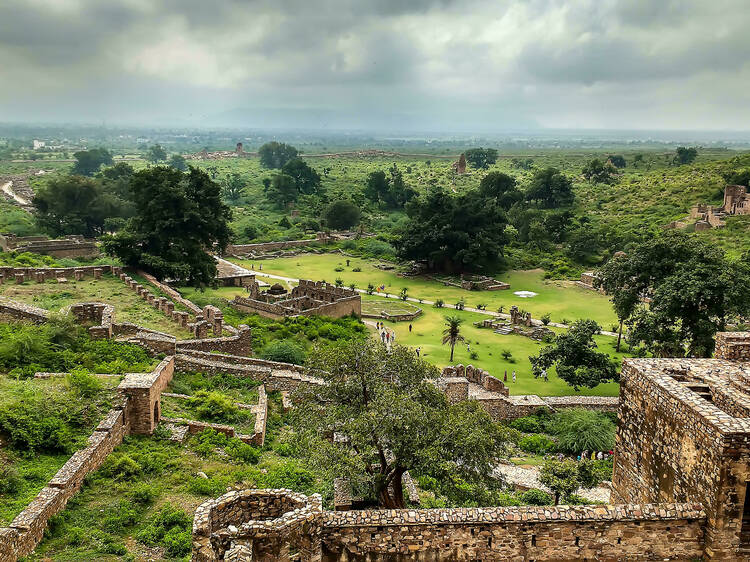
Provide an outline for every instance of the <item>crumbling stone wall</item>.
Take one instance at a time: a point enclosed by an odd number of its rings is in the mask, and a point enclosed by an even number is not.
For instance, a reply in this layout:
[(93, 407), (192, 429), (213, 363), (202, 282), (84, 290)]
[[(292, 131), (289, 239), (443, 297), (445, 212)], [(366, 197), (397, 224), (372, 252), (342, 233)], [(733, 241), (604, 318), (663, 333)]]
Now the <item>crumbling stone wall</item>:
[(47, 255), (59, 258), (78, 258), (82, 257), (86, 258), (97, 257), (100, 253), (97, 245), (94, 240), (87, 240), (79, 236), (71, 236), (60, 239), (49, 239), (45, 237), (18, 237), (6, 235), (2, 246), (5, 251), (10, 250), (14, 250), (18, 252), (28, 252), (36, 254)]
[(289, 297), (278, 297), (269, 293), (259, 293), (257, 284), (249, 288), (251, 297), (244, 297), (238, 296), (231, 302), (232, 306), (241, 311), (255, 313), (275, 319), (287, 317), (321, 315), (336, 318), (352, 315), (361, 316), (361, 297), (359, 293), (350, 289), (339, 287), (322, 282), (315, 282), (307, 280), (300, 280), (298, 286), (293, 289)]
[(724, 359), (732, 361), (739, 361), (750, 362), (750, 332), (722, 332), (717, 334), (716, 339), (715, 353), (714, 354), (717, 359)]
[(118, 390), (128, 397), (130, 405), (128, 415), (131, 432), (137, 434), (152, 434), (161, 417), (161, 394), (172, 379), (175, 367), (175, 358), (171, 356), (166, 358), (150, 373), (129, 374), (118, 386)]
[(0, 320), (28, 320), (37, 323), (45, 323), (49, 318), (49, 312), (43, 309), (15, 301), (0, 296)]
[(252, 354), (252, 333), (250, 329), (247, 325), (240, 325), (237, 334), (230, 336), (188, 340), (184, 340), (176, 342), (176, 348), (178, 352), (183, 353), (186, 351), (197, 351), (216, 352), (233, 355), (244, 356), (248, 356)]

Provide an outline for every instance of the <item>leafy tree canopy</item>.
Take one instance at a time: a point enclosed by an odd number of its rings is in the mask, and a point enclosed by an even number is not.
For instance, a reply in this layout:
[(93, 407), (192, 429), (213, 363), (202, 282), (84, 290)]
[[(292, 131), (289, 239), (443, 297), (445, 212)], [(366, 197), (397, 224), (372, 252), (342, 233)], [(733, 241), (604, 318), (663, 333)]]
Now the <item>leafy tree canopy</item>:
[(489, 148), (485, 149), (481, 147), (467, 150), (464, 154), (466, 161), (476, 168), (485, 169), (496, 162), (498, 154), (496, 149)]
[(223, 196), (229, 201), (236, 203), (244, 193), (245, 185), (245, 181), (241, 175), (236, 172), (231, 172), (225, 179), (223, 183), (222, 190)]
[(231, 211), (221, 200), (221, 188), (203, 171), (192, 167), (188, 173), (183, 173), (170, 167), (160, 166), (136, 172), (130, 182), (136, 209), (136, 216), (131, 219), (123, 231), (105, 238), (104, 245), (107, 252), (118, 257), (127, 265), (140, 268), (155, 275), (160, 279), (171, 278), (199, 286), (213, 284), (216, 273), (216, 265), (211, 253), (223, 250), (229, 242)]
[(258, 151), (261, 165), (266, 168), (273, 169), (280, 169), (289, 161), (297, 157), (299, 153), (296, 148), (288, 144), (272, 141), (261, 146)]
[(692, 147), (677, 147), (673, 161), (677, 165), (691, 164), (690, 163), (694, 162), (697, 157), (698, 152), (696, 148)]
[(572, 204), (574, 197), (572, 189), (572, 183), (570, 179), (555, 168), (550, 167), (538, 170), (534, 175), (526, 194), (526, 200), (535, 202), (543, 208), (549, 209), (567, 206)]
[(51, 235), (56, 236), (76, 234), (91, 237), (101, 236), (105, 231), (105, 221), (111, 217), (123, 217), (128, 215), (128, 205), (114, 193), (106, 190), (103, 186), (103, 181), (79, 176), (68, 176), (53, 180), (37, 191), (33, 201), (36, 208), (36, 220), (40, 227)]
[[(397, 345), (389, 352), (384, 345), (371, 339), (340, 342), (326, 348), (318, 348), (307, 359), (314, 375), (324, 378), (327, 384), (318, 388), (301, 388), (294, 397), (298, 406), (293, 412), (293, 424), (316, 465), (321, 465), (333, 474), (347, 477), (358, 492), (387, 508), (403, 508), (404, 502), (401, 480), (405, 471), (446, 481), (453, 479), (468, 483), (493, 483), (492, 472), (498, 460), (505, 452), (505, 437), (502, 429), (475, 403), (449, 405), (445, 396), (432, 382), (438, 375), (437, 369), (420, 359), (408, 348)], [(344, 439), (325, 439), (333, 432)]]
[(623, 155), (608, 155), (608, 160), (614, 167), (618, 168), (626, 168), (626, 161)]
[[(655, 354), (661, 356), (709, 356), (713, 350), (713, 338), (716, 332), (723, 329), (728, 319), (734, 316), (747, 316), (750, 311), (750, 253), (735, 261), (728, 260), (722, 250), (710, 242), (697, 236), (668, 230), (659, 236), (634, 245), (627, 254), (613, 258), (600, 270), (597, 282), (611, 297), (617, 314), (630, 325), (629, 341), (636, 344), (643, 343)], [(641, 301), (641, 297), (649, 297), (652, 301), (647, 307)]]
[(584, 166), (582, 173), (585, 179), (594, 183), (613, 184), (616, 180), (616, 168), (609, 161), (603, 162), (598, 159), (593, 159)]
[(540, 472), (539, 481), (553, 491), (555, 498), (555, 505), (558, 505), (561, 498), (568, 498), (581, 488), (592, 488), (599, 484), (600, 480), (597, 475), (592, 461), (583, 459), (579, 462), (569, 459), (561, 461), (555, 460), (546, 460)]
[(337, 230), (346, 230), (358, 224), (360, 217), (360, 210), (358, 206), (349, 200), (339, 200), (330, 204), (326, 210), (325, 217), (326, 223), (328, 227)]
[(402, 173), (395, 162), (389, 170), (390, 177), (385, 172), (381, 171), (371, 172), (368, 176), (366, 183), (364, 194), (367, 198), (374, 202), (382, 204), (387, 208), (393, 209), (400, 208), (416, 196), (416, 191), (405, 184)]
[(103, 148), (96, 148), (88, 150), (75, 152), (73, 155), (76, 161), (72, 169), (72, 175), (92, 176), (99, 170), (102, 165), (113, 165), (113, 159), (111, 153), (107, 150)]
[(555, 365), (558, 376), (572, 386), (577, 391), (583, 386), (592, 388), (603, 382), (617, 381), (619, 377), (616, 365), (607, 353), (599, 352), (593, 336), (602, 330), (594, 320), (577, 320), (568, 331), (557, 336), (552, 344), (542, 349), (538, 356), (529, 357), (534, 375), (539, 376), (542, 370), (547, 370)]
[(287, 175), (293, 178), (298, 192), (302, 194), (312, 194), (319, 190), (321, 183), (321, 178), (317, 171), (310, 167), (305, 161), (300, 158), (293, 158), (284, 164), (282, 168), (282, 173)]
[(299, 194), (296, 183), (293, 177), (280, 173), (273, 176), (266, 190), (266, 194), (269, 200), (275, 203), (277, 207), (283, 209), (297, 200)]
[(496, 200), (500, 207), (507, 210), (514, 204), (522, 200), (523, 196), (522, 192), (517, 188), (516, 180), (513, 176), (500, 172), (493, 171), (489, 173), (480, 181), (479, 190), (482, 195)]
[(455, 196), (450, 195), (441, 188), (435, 188), (422, 197), (412, 200), (406, 207), (408, 219), (400, 230), (398, 238), (394, 241), (399, 257), (414, 260), (427, 260), (430, 268), (447, 271), (466, 270), (496, 266), (499, 262), (503, 248), (507, 241), (505, 233), (506, 215), (496, 200), (484, 197), (478, 190)]
[(186, 159), (182, 155), (178, 154), (173, 154), (169, 160), (168, 165), (180, 171), (187, 171), (188, 166)]
[(164, 148), (161, 145), (157, 144), (150, 147), (149, 148), (146, 154), (146, 159), (150, 162), (154, 164), (167, 159), (167, 154)]

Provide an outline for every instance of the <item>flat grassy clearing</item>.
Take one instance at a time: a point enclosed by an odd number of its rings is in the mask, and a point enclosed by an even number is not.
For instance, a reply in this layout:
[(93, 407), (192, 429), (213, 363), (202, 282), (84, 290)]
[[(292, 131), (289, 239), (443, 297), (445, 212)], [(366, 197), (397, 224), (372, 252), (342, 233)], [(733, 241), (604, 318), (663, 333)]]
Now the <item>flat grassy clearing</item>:
[(249, 410), (242, 409), (237, 411), (235, 416), (232, 420), (214, 419), (204, 419), (198, 412), (189, 399), (173, 397), (162, 397), (162, 416), (169, 418), (179, 418), (202, 421), (208, 423), (216, 423), (228, 425), (232, 425), (236, 431), (246, 434), (250, 434), (254, 433), (255, 415)]
[[(520, 335), (500, 335), (491, 330), (475, 327), (472, 322), (480, 321), (488, 317), (478, 313), (425, 306), (422, 315), (412, 322), (412, 332), (408, 332), (409, 322), (385, 323), (388, 330), (396, 333), (396, 343), (414, 348), (421, 347), (421, 357), (439, 367), (450, 365), (450, 347), (440, 343), (446, 316), (458, 316), (464, 320), (460, 330), (468, 342), (456, 344), (453, 364), (471, 364), (481, 368), (502, 379), (507, 369), (510, 394), (533, 394), (553, 396), (578, 394), (567, 383), (557, 377), (554, 369), (550, 371), (548, 383), (533, 377), (528, 357), (537, 354), (544, 344)], [(579, 394), (590, 395), (617, 396), (620, 386), (616, 383), (600, 384), (592, 389), (582, 389)], [(614, 352), (615, 339), (608, 336), (596, 336), (596, 341), (600, 349), (619, 361), (627, 354)], [(505, 350), (511, 351), (513, 362), (504, 359), (501, 354)], [(511, 382), (513, 369), (517, 375), (516, 383)], [(470, 352), (476, 352), (478, 359), (471, 359)], [(378, 297), (365, 297), (368, 301)], [(374, 328), (370, 327), (371, 331), (377, 336)], [(466, 351), (469, 342), (471, 351)]]
[[(365, 289), (370, 282), (377, 287), (385, 284), (388, 294), (398, 294), (402, 288), (408, 288), (408, 297), (433, 301), (442, 298), (447, 305), (452, 305), (464, 298), (467, 307), (474, 307), (478, 304), (486, 305), (488, 310), (495, 311), (502, 305), (505, 312), (513, 305), (530, 312), (536, 319), (549, 312), (552, 322), (571, 321), (588, 318), (599, 322), (606, 331), (617, 321), (608, 298), (594, 291), (581, 288), (571, 282), (544, 280), (542, 270), (512, 271), (497, 276), (500, 280), (510, 283), (511, 289), (500, 291), (468, 291), (455, 287), (443, 285), (431, 279), (398, 277), (394, 271), (384, 271), (375, 267), (377, 261), (360, 258), (348, 258), (339, 254), (304, 254), (288, 258), (271, 259), (261, 261), (231, 260), (249, 269), (252, 263), (264, 265), (262, 272), (256, 271), (257, 276), (267, 273), (288, 277), (333, 282), (340, 277), (346, 286), (355, 283), (358, 288)], [(539, 294), (532, 298), (523, 298), (512, 294), (516, 291), (531, 291)], [(338, 266), (344, 269), (340, 272), (334, 271)], [(361, 268), (356, 273), (353, 268)], [(346, 266), (347, 258), (351, 264)]]
[(51, 280), (41, 284), (29, 280), (21, 285), (7, 283), (0, 286), (0, 295), (47, 310), (56, 311), (63, 307), (80, 302), (104, 302), (115, 306), (115, 321), (136, 323), (150, 329), (167, 332), (181, 339), (191, 338), (191, 333), (170, 320), (166, 316), (149, 305), (122, 282), (109, 275), (104, 275), (99, 281), (88, 277), (81, 281), (70, 279), (64, 285)]
[(424, 307), (419, 307), (408, 302), (394, 300), (383, 298), (369, 298), (363, 295), (362, 308), (362, 313), (365, 314), (379, 315), (383, 312), (393, 315), (402, 314), (411, 314)]

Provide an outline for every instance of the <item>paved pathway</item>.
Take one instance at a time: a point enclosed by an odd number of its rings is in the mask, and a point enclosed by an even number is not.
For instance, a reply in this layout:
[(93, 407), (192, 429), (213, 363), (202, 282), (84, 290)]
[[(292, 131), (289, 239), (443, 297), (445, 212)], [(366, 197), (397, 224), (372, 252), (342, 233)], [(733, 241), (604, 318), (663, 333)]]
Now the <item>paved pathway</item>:
[(13, 181), (8, 181), (7, 183), (3, 184), (0, 188), (3, 192), (14, 199), (18, 203), (23, 206), (29, 206), (31, 205), (30, 201), (23, 197), (17, 194), (12, 188)]
[[(508, 483), (514, 485), (524, 488), (537, 488), (549, 492), (551, 491), (539, 482), (539, 468), (533, 467), (527, 468), (510, 464), (501, 464), (494, 470), (498, 474), (502, 474)], [(595, 488), (579, 490), (578, 494), (590, 501), (609, 503), (611, 492), (608, 487), (600, 486)]]
[[(298, 283), (300, 279), (291, 278), (268, 273), (258, 270), (247, 272), (254, 273), (258, 276), (262, 276), (291, 283)], [(476, 308), (465, 306), (463, 310), (482, 314), (493, 317), (499, 317), (505, 319), (511, 319), (509, 314), (493, 312), (488, 310), (481, 310)], [(420, 304), (429, 305), (434, 305), (434, 301), (426, 300), (421, 300), (408, 296), (407, 301)], [(381, 293), (373, 293), (379, 296), (398, 300), (402, 300), (400, 296), (395, 294)], [(567, 329), (571, 326), (560, 323), (550, 322), (549, 326)], [(617, 337), (617, 332), (601, 331), (602, 335)], [(456, 309), (455, 305), (445, 303), (443, 308)], [(366, 290), (358, 288), (354, 290), (366, 295)], [(542, 325), (541, 322), (535, 321), (534, 325)]]

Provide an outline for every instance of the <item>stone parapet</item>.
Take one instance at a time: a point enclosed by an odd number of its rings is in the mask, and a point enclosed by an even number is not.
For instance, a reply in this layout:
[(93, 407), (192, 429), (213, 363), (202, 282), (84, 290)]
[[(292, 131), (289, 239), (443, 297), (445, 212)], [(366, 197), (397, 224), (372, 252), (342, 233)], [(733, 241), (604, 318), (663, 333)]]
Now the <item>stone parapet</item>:
[(733, 361), (737, 361), (750, 362), (750, 332), (720, 332), (716, 334), (715, 358), (722, 359)]

